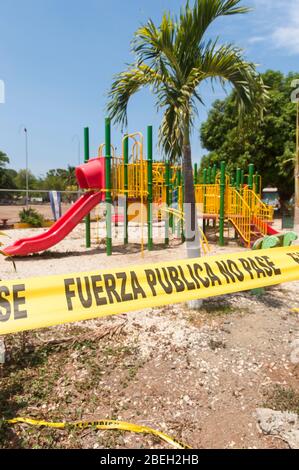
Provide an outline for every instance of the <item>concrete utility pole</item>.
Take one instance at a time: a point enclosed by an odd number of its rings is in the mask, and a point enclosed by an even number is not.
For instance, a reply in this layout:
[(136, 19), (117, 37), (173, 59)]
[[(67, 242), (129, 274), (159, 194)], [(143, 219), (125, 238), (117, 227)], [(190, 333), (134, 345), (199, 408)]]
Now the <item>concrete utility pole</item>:
[(295, 167), (295, 226), (299, 226), (299, 93), (297, 96), (297, 109), (296, 130), (296, 148)]
[(29, 200), (29, 182), (28, 163), (28, 131), (26, 127), (24, 127), (25, 139), (25, 146), (26, 164), (26, 207), (28, 210)]

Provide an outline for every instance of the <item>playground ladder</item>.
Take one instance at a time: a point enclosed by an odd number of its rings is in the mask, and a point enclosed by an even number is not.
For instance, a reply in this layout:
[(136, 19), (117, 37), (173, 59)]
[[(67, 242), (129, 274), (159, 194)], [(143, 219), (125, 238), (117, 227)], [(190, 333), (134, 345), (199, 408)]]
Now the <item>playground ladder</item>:
[(238, 232), (247, 247), (250, 247), (251, 241), (251, 212), (250, 207), (247, 202), (239, 192), (235, 188), (228, 186), (226, 193), (226, 216), (229, 222), (233, 223), (232, 224)]

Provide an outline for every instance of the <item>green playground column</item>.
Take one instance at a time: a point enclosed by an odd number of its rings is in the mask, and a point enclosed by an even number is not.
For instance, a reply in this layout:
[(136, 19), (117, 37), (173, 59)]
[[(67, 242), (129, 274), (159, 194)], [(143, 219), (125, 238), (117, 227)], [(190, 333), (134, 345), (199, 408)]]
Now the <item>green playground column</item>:
[(128, 173), (129, 151), (129, 137), (125, 136), (123, 145), (124, 145), (123, 151), (124, 153), (124, 244), (127, 245), (128, 243)]
[(212, 169), (209, 165), (207, 173), (207, 184), (211, 184), (212, 173)]
[(112, 256), (112, 229), (111, 225), (112, 221), (112, 213), (111, 180), (111, 121), (108, 117), (105, 121), (105, 142), (106, 156), (105, 160), (106, 178), (106, 229), (107, 233), (106, 244), (106, 250), (107, 256)]
[(170, 190), (169, 192), (170, 186), (170, 165), (168, 160), (166, 163), (165, 161), (165, 178), (166, 198), (166, 204), (165, 223), (165, 245), (169, 245), (169, 213), (168, 213), (170, 198)]
[(259, 176), (257, 171), (254, 176), (254, 190), (257, 195), (259, 195)]
[(203, 194), (203, 230), (205, 234), (206, 228), (206, 220), (204, 216), (206, 213), (206, 194), (207, 176), (207, 169), (204, 169), (203, 172), (203, 183), (204, 187)]
[(216, 184), (217, 170), (217, 165), (215, 164), (213, 165), (212, 176), (212, 184)]
[[(173, 193), (174, 189), (173, 180), (173, 170), (170, 164), (169, 174), (170, 174), (169, 193), (169, 204), (172, 209), (173, 199)], [(170, 213), (169, 222), (172, 233), (174, 233), (174, 217), (173, 213)]]
[(147, 148), (148, 170), (148, 250), (151, 251), (153, 250), (153, 127), (148, 125), (147, 132)]
[(224, 232), (225, 210), (225, 197), (226, 175), (226, 165), (224, 161), (222, 161), (221, 164), (221, 169), (220, 190), (220, 204), (219, 225), (219, 244), (220, 246), (224, 246)]
[[(84, 160), (86, 164), (89, 160), (90, 156), (89, 141), (89, 128), (85, 126), (84, 131)], [(88, 214), (85, 219), (86, 235), (86, 248), (90, 248), (91, 246), (91, 229), (90, 214)]]
[[(177, 178), (178, 198), (178, 208), (181, 212), (183, 216), (184, 214), (184, 196), (182, 182), (182, 175), (181, 170), (182, 169), (178, 168), (177, 173)], [(184, 223), (183, 218), (179, 217), (178, 224), (177, 229), (178, 227), (178, 238), (182, 237), (181, 238), (181, 240), (184, 241)], [(181, 206), (179, 206), (179, 195), (181, 191)]]
[(254, 174), (254, 164), (249, 164), (249, 168), (248, 185), (249, 189), (253, 190)]
[(244, 171), (242, 168), (240, 178), (240, 187), (242, 191), (244, 184)]
[(236, 173), (236, 187), (237, 191), (240, 191), (241, 179), (241, 169), (239, 168), (237, 168)]
[(196, 163), (194, 166), (194, 185), (197, 185), (198, 183), (198, 167)]

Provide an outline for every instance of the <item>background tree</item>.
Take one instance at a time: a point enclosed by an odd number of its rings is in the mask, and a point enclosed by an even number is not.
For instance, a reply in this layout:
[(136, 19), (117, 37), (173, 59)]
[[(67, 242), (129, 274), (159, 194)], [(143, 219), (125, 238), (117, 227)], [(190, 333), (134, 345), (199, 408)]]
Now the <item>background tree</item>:
[(257, 170), (263, 177), (263, 185), (278, 187), (282, 198), (286, 199), (292, 196), (294, 189), (294, 172), (296, 132), (296, 109), (290, 98), (292, 89), (291, 84), (295, 77), (299, 78), (299, 74), (290, 73), (285, 77), (281, 72), (269, 70), (262, 75), (264, 83), (269, 87), (267, 106), (262, 119), (257, 114), (250, 113), (245, 116), (241, 123), (235, 113), (234, 101), (236, 93), (232, 92), (224, 101), (218, 100), (214, 103), (207, 120), (201, 127), (200, 133), (202, 144), (210, 153), (202, 159), (202, 166), (204, 167), (210, 164), (219, 163), (223, 160), (227, 162), (229, 170), (238, 166), (246, 170), (249, 163), (254, 163)]
[[(14, 180), (17, 173), (16, 171), (9, 169), (6, 168), (6, 166), (9, 162), (9, 158), (8, 157), (4, 152), (0, 151), (0, 188), (1, 190), (6, 189), (15, 189), (16, 185)], [(11, 192), (7, 192), (1, 191), (0, 196), (1, 200), (2, 198), (6, 199), (10, 199), (14, 196)]]
[(44, 189), (63, 191), (70, 187), (77, 188), (77, 185), (75, 173), (75, 167), (69, 166), (67, 169), (53, 169), (48, 171), (44, 180), (43, 181), (43, 185)]
[(9, 159), (7, 155), (4, 152), (0, 151), (0, 168), (1, 168), (5, 167), (8, 162), (9, 164)]
[[(22, 169), (17, 172), (17, 174), (14, 179), (15, 184), (17, 189), (22, 190), (26, 189), (26, 177), (27, 171), (26, 169)], [(32, 190), (39, 189), (38, 178), (37, 179), (29, 169), (28, 171), (28, 180), (29, 190)]]
[(109, 95), (108, 111), (112, 119), (123, 126), (127, 126), (127, 108), (130, 97), (144, 86), (149, 86), (156, 98), (157, 109), (163, 109), (164, 114), (159, 134), (159, 143), (168, 158), (178, 159), (182, 157), (185, 188), (185, 207), (189, 214), (186, 218), (186, 233), (188, 257), (199, 256), (199, 238), (196, 215), (190, 137), (197, 111), (197, 104), (203, 103), (199, 88), (203, 81), (219, 79), (223, 85), (228, 82), (234, 87), (239, 112), (252, 107), (263, 108), (263, 99), (256, 100), (256, 93), (261, 90), (260, 98), (264, 97), (263, 85), (256, 73), (254, 65), (243, 60), (241, 50), (232, 45), (221, 45), (217, 40), (211, 41), (207, 35), (207, 31), (214, 21), (223, 16), (247, 12), (249, 10), (239, 5), (241, 0), (195, 0), (193, 8), (189, 3), (182, 9), (178, 18), (174, 17), (169, 13), (164, 14), (160, 25), (156, 26), (151, 20), (136, 31), (131, 50), (135, 56), (135, 61), (123, 72), (116, 76)]

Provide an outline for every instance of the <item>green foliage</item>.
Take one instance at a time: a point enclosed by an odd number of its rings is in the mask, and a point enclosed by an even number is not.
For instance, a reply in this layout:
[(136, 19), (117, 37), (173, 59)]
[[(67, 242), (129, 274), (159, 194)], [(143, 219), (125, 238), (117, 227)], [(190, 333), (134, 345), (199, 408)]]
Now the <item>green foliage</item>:
[[(53, 169), (48, 171), (45, 177), (35, 177), (29, 169), (28, 174), (29, 189), (38, 192), (38, 190), (52, 190), (63, 191), (68, 190), (77, 191), (78, 186), (77, 185), (75, 173), (75, 167), (70, 166), (66, 169)], [(24, 190), (26, 187), (26, 170), (24, 169), (17, 171), (10, 169), (0, 167), (0, 189), (15, 189)], [(10, 193), (5, 193), (6, 198)]]
[(47, 172), (46, 176), (42, 183), (42, 184), (45, 189), (62, 191), (68, 189), (66, 188), (73, 186), (76, 191), (77, 187), (75, 172), (75, 167), (70, 166), (69, 165), (67, 169), (53, 169)]
[(0, 168), (3, 168), (8, 162), (9, 164), (9, 159), (7, 155), (4, 152), (0, 151)]
[[(16, 186), (14, 181), (17, 174), (18, 173), (13, 170), (5, 168), (7, 163), (9, 163), (9, 159), (7, 155), (4, 153), (0, 151), (0, 189), (15, 189)], [(0, 198), (4, 198), (9, 199), (13, 196), (10, 192), (1, 192), (0, 194)]]
[(233, 92), (223, 101), (218, 100), (214, 103), (207, 120), (201, 127), (201, 138), (202, 144), (210, 153), (203, 158), (202, 167), (215, 163), (219, 164), (222, 160), (226, 161), (229, 171), (238, 166), (246, 170), (249, 163), (254, 163), (257, 170), (263, 177), (263, 186), (278, 186), (282, 198), (289, 198), (294, 190), (294, 176), (296, 117), (296, 108), (290, 98), (292, 89), (291, 83), (294, 78), (298, 78), (299, 74), (290, 73), (286, 76), (279, 72), (270, 70), (261, 75), (263, 80), (268, 89), (269, 100), (262, 116), (252, 113), (246, 114), (241, 123), (235, 112), (235, 93)]
[(268, 391), (267, 396), (267, 402), (263, 406), (270, 408), (277, 411), (287, 412), (291, 412), (299, 414), (299, 393), (292, 388), (287, 388), (280, 385), (276, 385), (273, 389)]
[(42, 227), (44, 222), (44, 217), (34, 209), (31, 208), (27, 209), (23, 208), (19, 213), (20, 222), (29, 224), (34, 227)]
[[(22, 169), (17, 172), (17, 173), (14, 179), (15, 185), (17, 189), (24, 190), (26, 187), (26, 179), (27, 173), (26, 169)], [(29, 189), (37, 189), (38, 187), (38, 179), (34, 176), (30, 170), (28, 170), (28, 181)]]

